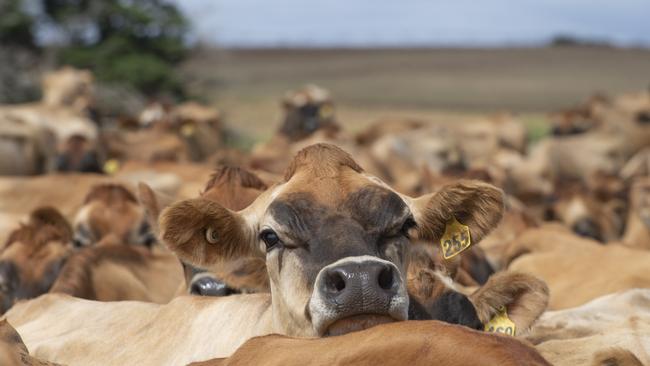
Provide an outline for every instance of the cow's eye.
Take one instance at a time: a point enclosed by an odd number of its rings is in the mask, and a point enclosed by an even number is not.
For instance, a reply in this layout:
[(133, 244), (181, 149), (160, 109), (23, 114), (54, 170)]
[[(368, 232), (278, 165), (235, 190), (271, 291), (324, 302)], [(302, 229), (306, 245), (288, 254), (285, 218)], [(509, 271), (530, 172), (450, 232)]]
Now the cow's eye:
[(410, 217), (406, 219), (402, 226), (401, 230), (400, 230), (402, 234), (408, 237), (409, 235), (409, 231), (417, 225), (413, 217)]
[(267, 229), (260, 233), (260, 239), (265, 243), (267, 250), (269, 250), (276, 246), (280, 241), (279, 237), (278, 236), (273, 230)]

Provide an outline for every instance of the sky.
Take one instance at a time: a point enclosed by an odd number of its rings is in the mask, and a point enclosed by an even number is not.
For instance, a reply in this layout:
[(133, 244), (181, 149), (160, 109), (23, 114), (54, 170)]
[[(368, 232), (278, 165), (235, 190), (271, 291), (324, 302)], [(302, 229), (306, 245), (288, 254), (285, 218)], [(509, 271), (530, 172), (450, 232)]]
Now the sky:
[(650, 0), (459, 0), (449, 1), (427, 0), (177, 0), (171, 0), (179, 5), (193, 23), (195, 38), (206, 43), (227, 47), (322, 47), (475, 46), (528, 45), (543, 44), (557, 34), (566, 34), (588, 39), (606, 40), (622, 46), (650, 45)]

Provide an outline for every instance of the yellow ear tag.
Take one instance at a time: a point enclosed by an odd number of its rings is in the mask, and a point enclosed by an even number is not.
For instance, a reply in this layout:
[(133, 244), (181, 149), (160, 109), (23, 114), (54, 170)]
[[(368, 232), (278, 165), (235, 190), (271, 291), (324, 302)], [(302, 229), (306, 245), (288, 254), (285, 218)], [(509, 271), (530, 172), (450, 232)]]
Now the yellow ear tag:
[(195, 127), (194, 125), (190, 123), (187, 123), (183, 125), (180, 130), (181, 134), (186, 137), (190, 137), (194, 135), (195, 133)]
[(325, 104), (319, 108), (319, 114), (320, 118), (324, 119), (328, 119), (332, 117), (334, 113), (334, 110), (332, 106), (328, 104)]
[(505, 306), (501, 306), (498, 313), (486, 324), (484, 329), (486, 332), (506, 334), (511, 336), (515, 336), (516, 332), (516, 328), (514, 322), (508, 318), (507, 312)]
[(120, 168), (120, 164), (118, 160), (116, 159), (110, 159), (105, 162), (105, 163), (103, 167), (103, 170), (105, 174), (111, 175), (115, 174), (119, 169)]
[(455, 217), (452, 217), (447, 223), (444, 235), (442, 237), (440, 242), (442, 249), (444, 259), (450, 259), (457, 255), (471, 246), (470, 232), (468, 226), (464, 225), (457, 221)]

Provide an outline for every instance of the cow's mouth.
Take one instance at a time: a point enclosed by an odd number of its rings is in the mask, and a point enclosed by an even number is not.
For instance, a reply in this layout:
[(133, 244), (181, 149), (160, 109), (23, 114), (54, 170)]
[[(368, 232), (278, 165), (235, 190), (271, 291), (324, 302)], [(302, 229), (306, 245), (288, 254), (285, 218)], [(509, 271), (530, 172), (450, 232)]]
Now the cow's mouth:
[(330, 325), (325, 331), (324, 336), (336, 336), (367, 329), (380, 324), (388, 323), (397, 321), (397, 319), (386, 315), (368, 314), (364, 314), (362, 315), (357, 315), (348, 317), (338, 320)]

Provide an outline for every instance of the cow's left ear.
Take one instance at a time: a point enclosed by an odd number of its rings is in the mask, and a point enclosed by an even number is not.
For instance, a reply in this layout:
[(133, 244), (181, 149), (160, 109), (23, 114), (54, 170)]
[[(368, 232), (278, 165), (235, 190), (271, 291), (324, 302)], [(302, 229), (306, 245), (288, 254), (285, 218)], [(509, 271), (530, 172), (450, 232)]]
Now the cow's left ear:
[(502, 190), (492, 185), (480, 181), (462, 180), (455, 183), (444, 186), (437, 192), (425, 195), (411, 201), (411, 206), (418, 228), (420, 238), (437, 243), (445, 232), (447, 223), (455, 218), (459, 223), (469, 228), (472, 244), (477, 243), (493, 229), (497, 226), (503, 216), (505, 197)]
[(490, 277), (486, 283), (468, 297), (473, 304), (482, 323), (486, 324), (498, 314), (502, 308), (506, 309), (508, 318), (516, 325), (516, 335), (523, 335), (542, 314), (546, 310), (549, 300), (549, 289), (543, 281), (531, 275), (523, 273), (506, 271), (497, 273)]

